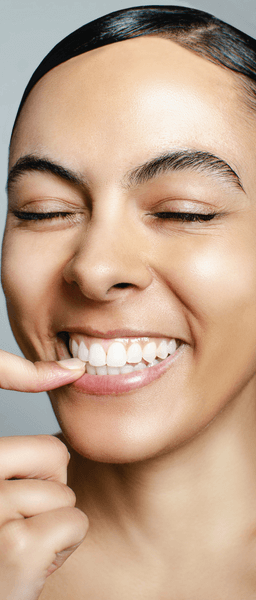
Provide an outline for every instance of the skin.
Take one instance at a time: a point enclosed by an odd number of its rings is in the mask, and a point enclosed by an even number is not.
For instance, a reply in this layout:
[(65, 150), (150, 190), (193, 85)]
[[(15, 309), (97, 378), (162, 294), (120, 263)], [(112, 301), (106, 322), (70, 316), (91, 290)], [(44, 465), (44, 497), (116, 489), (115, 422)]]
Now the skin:
[[(235, 75), (165, 39), (144, 37), (115, 44), (83, 54), (55, 68), (38, 82), (25, 103), (11, 148), (10, 169), (26, 153), (48, 158), (80, 174), (88, 181), (91, 193), (86, 195), (82, 189), (47, 173), (25, 173), (11, 189), (3, 250), (2, 278), (12, 329), (26, 357), (32, 360), (54, 360), (67, 357), (57, 338), (57, 332), (87, 326), (104, 332), (125, 327), (181, 339), (184, 343), (175, 361), (159, 379), (140, 389), (118, 396), (100, 397), (80, 393), (72, 384), (50, 391), (50, 398), (71, 457), (68, 469), (68, 485), (76, 492), (77, 506), (89, 516), (90, 528), (87, 538), (65, 565), (48, 579), (42, 597), (49, 600), (61, 589), (61, 597), (68, 600), (76, 588), (78, 598), (129, 598), (136, 592), (140, 598), (199, 600), (222, 598), (253, 598), (256, 589), (255, 558), (256, 495), (255, 476), (256, 288), (255, 117), (247, 108)], [(243, 190), (220, 175), (190, 170), (161, 174), (149, 182), (128, 188), (124, 184), (128, 171), (157, 156), (178, 148), (211, 152), (224, 160), (239, 174)], [(73, 221), (22, 222), (12, 213), (16, 210), (73, 211)], [(212, 221), (189, 223), (158, 219), (154, 215), (160, 210), (219, 214)], [(121, 283), (129, 283), (128, 288), (115, 287)]]

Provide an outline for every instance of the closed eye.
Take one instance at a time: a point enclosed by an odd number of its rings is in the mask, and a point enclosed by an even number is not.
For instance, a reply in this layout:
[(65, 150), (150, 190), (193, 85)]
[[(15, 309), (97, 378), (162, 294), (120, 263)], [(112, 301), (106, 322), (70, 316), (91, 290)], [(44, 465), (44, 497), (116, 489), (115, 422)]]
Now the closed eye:
[(160, 219), (178, 220), (184, 222), (194, 222), (209, 221), (213, 219), (217, 214), (218, 213), (208, 213), (204, 214), (200, 213), (176, 212), (171, 212), (167, 211), (169, 212), (162, 212), (154, 213), (154, 216)]
[(14, 211), (14, 215), (19, 219), (24, 220), (41, 220), (59, 218), (64, 218), (69, 216), (73, 214), (74, 213), (66, 212), (59, 212), (61, 211), (55, 212), (36, 212), (18, 211)]
[[(200, 213), (180, 212), (176, 212), (165, 211), (163, 212), (156, 212), (153, 216), (163, 220), (175, 220), (183, 222), (204, 222), (212, 220), (213, 218), (217, 216), (217, 213)], [(45, 220), (69, 218), (73, 216), (74, 213), (57, 211), (55, 212), (37, 212), (19, 211), (15, 210), (17, 211), (13, 211), (15, 216), (20, 220), (33, 221)]]

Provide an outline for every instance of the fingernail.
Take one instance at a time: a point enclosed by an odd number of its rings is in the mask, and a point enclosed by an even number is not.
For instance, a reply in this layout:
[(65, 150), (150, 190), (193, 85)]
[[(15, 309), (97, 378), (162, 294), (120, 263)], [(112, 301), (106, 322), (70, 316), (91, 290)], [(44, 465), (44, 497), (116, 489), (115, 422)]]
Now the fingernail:
[(85, 368), (85, 363), (79, 359), (77, 358), (69, 358), (71, 359), (66, 359), (58, 361), (56, 361), (60, 366), (66, 369), (73, 370), (80, 370)]

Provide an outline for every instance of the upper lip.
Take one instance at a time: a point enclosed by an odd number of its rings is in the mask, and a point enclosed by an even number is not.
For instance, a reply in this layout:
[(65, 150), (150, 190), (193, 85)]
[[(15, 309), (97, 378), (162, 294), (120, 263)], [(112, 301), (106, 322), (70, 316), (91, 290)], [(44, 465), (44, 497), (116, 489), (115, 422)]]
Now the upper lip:
[(125, 338), (131, 337), (131, 338), (154, 337), (161, 338), (180, 339), (180, 337), (175, 335), (169, 335), (165, 333), (161, 333), (149, 330), (126, 329), (122, 328), (113, 330), (109, 330), (104, 332), (93, 328), (88, 326), (86, 327), (76, 326), (78, 327), (70, 327), (65, 329), (65, 333), (71, 334), (75, 333), (90, 337), (106, 339)]

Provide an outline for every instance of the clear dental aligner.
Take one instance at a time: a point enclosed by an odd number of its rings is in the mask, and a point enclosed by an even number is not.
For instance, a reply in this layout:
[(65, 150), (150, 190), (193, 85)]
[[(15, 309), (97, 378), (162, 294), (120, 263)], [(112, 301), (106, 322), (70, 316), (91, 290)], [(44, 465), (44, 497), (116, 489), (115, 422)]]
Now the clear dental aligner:
[(147, 338), (142, 338), (130, 339), (132, 338), (109, 340), (85, 342), (82, 335), (71, 336), (69, 342), (69, 348), (73, 357), (77, 357), (86, 363), (86, 373), (93, 375), (116, 375), (129, 373), (135, 371), (139, 371), (158, 364), (168, 356), (174, 354), (179, 344), (178, 340), (172, 339), (167, 339)]

